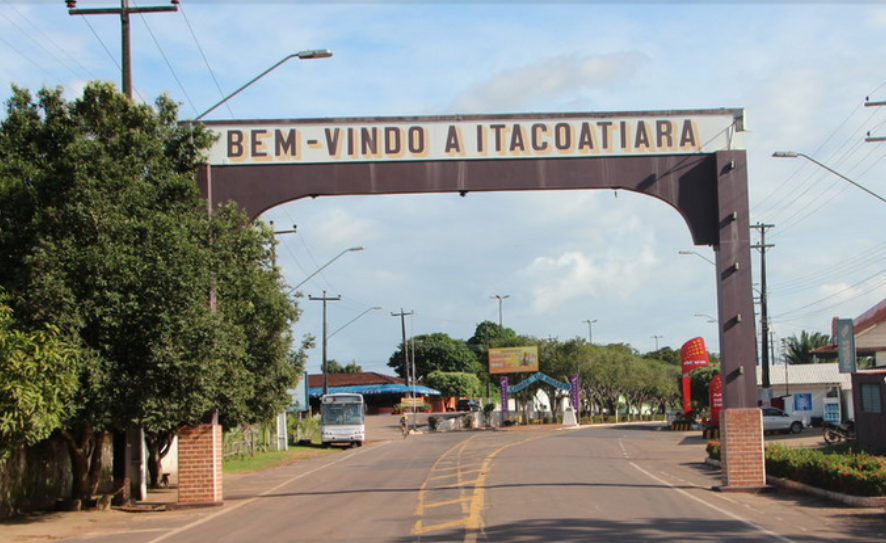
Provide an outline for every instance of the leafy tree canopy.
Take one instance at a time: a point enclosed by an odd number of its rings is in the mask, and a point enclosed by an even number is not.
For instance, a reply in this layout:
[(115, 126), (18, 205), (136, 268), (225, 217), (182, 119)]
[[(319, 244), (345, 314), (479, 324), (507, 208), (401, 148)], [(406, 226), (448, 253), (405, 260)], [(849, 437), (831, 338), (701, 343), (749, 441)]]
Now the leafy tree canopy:
[(786, 343), (786, 351), (785, 355), (786, 359), (789, 364), (810, 364), (816, 362), (816, 357), (811, 351), (817, 348), (827, 346), (831, 344), (831, 340), (828, 335), (818, 332), (810, 332), (803, 330), (799, 337), (795, 334), (787, 338)]
[(333, 359), (334, 360), (327, 360), (327, 372), (331, 374), (332, 373), (362, 373), (363, 371), (362, 367), (360, 366), (354, 361), (345, 365), (340, 364), (339, 362)]
[(88, 438), (97, 429), (138, 425), (155, 434), (199, 420), (206, 412), (218, 410), (227, 424), (259, 420), (276, 412), (289, 401), (285, 390), (294, 383), (303, 357), (291, 351), (290, 324), (298, 318), (298, 309), (281, 291), (282, 280), (271, 262), (272, 231), (252, 222), (232, 205), (214, 209), (210, 217), (193, 179), (213, 136), (201, 125), (179, 125), (176, 104), (162, 96), (153, 107), (133, 104), (109, 83), (89, 83), (80, 98), (65, 103), (59, 89), (42, 89), (34, 100), (28, 91), (15, 87), (0, 128), (0, 268), (5, 272), (0, 278), (23, 329), (39, 330), (50, 324), (77, 338), (82, 360), (79, 385), (67, 417), (67, 427)]
[(0, 294), (0, 459), (19, 446), (28, 446), (48, 437), (53, 431), (61, 427), (77, 386), (79, 351), (71, 341), (61, 336), (56, 328), (51, 327), (41, 331), (25, 332), (16, 328), (11, 308), (3, 303), (4, 295)]
[(482, 385), (480, 380), (475, 374), (460, 372), (453, 372), (433, 371), (426, 376), (425, 385), (440, 391), (444, 396), (459, 397), (479, 397), (482, 393)]
[[(453, 372), (466, 372), (476, 374), (484, 370), (477, 357), (464, 341), (454, 339), (443, 333), (435, 333), (416, 336), (409, 342), (410, 364), (414, 348), (416, 376), (420, 378), (434, 371)], [(389, 359), (388, 366), (394, 369), (399, 376), (405, 377), (404, 354), (402, 343), (398, 350)]]

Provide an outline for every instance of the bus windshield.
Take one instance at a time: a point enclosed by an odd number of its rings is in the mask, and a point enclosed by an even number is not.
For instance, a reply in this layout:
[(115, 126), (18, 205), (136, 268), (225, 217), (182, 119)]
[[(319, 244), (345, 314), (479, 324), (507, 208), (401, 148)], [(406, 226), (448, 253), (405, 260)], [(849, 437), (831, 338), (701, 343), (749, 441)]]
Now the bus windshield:
[(321, 425), (359, 425), (363, 424), (363, 407), (362, 402), (356, 402), (354, 403), (323, 403), (321, 411)]

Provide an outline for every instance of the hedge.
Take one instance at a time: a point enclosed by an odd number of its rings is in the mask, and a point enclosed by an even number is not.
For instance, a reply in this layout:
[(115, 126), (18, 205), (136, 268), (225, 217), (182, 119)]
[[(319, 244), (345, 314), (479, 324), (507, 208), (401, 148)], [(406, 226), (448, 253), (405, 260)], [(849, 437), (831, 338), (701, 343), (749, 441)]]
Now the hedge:
[[(766, 470), (769, 475), (785, 478), (822, 489), (855, 496), (886, 496), (886, 458), (852, 450), (840, 454), (801, 448), (792, 448), (777, 444), (770, 444), (765, 447)], [(705, 447), (710, 457), (719, 460), (721, 451), (720, 442), (712, 441)]]

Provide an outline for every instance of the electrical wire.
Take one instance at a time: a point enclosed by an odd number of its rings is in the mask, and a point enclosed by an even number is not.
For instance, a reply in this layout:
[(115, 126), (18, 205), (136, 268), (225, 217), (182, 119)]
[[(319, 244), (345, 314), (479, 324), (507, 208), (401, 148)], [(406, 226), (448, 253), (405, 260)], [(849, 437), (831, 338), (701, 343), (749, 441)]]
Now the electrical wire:
[(32, 33), (27, 32), (12, 19), (2, 12), (0, 12), (0, 17), (3, 17), (31, 42), (43, 51), (71, 73), (75, 77), (82, 77), (82, 74), (78, 74), (70, 65), (74, 64), (81, 68), (88, 76), (89, 72), (72, 56), (65, 50), (57, 45), (52, 39), (47, 36), (37, 27), (21, 12), (7, 0), (3, 0), (17, 15), (31, 26), (37, 33), (41, 35), (44, 41), (52, 44), (60, 51), (67, 56), (69, 62), (65, 62), (40, 42), (33, 37)]
[[(185, 21), (191, 35), (209, 72), (218, 91), (220, 99), (224, 99), (225, 95), (203, 49), (189, 20), (185, 11), (184, 6), (180, 4), (179, 9)], [(228, 110), (232, 118), (235, 117), (229, 103), (225, 103), (225, 106)], [(199, 114), (195, 107), (195, 115)]]
[[(196, 109), (190, 97), (172, 65), (163, 48), (157, 39), (150, 25), (144, 15), (144, 13), (139, 13), (141, 19), (153, 41), (161, 55), (169, 70), (184, 95), (186, 100), (196, 112)], [(138, 7), (136, 1), (132, 0), (133, 4)]]

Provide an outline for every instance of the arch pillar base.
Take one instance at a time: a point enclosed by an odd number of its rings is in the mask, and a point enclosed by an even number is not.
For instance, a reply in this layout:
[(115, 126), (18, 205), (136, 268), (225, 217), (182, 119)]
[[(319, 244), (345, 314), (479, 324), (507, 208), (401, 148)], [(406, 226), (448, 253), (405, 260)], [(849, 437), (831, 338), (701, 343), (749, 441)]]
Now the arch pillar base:
[(766, 481), (764, 446), (762, 423), (762, 411), (758, 408), (727, 408), (721, 416), (722, 445), (721, 462), (723, 485), (715, 489), (722, 491), (762, 492), (771, 490)]

